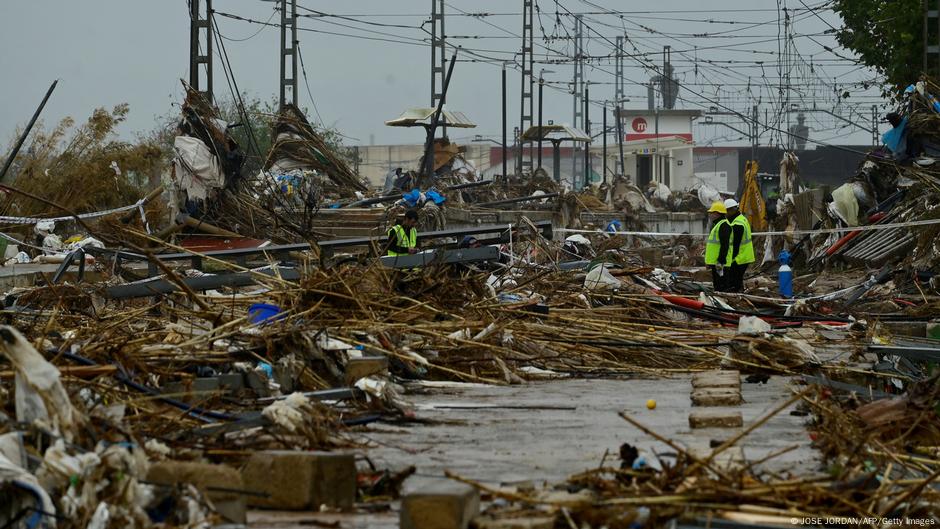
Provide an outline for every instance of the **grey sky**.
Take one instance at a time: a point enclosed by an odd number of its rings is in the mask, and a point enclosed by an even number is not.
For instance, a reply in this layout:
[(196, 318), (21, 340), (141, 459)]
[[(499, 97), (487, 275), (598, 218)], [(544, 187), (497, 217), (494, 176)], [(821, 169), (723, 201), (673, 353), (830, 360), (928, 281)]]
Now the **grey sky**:
[[(48, 125), (68, 114), (81, 121), (96, 107), (128, 102), (132, 113), (120, 132), (123, 138), (154, 128), (154, 116), (166, 114), (181, 97), (180, 79), (188, 76), (189, 18), (185, 0), (31, 0), (27, 2), (5, 1), (0, 9), (0, 68), (6, 80), (0, 105), (1, 139), (10, 140), (17, 126), (26, 123), (52, 79), (62, 79), (42, 117)], [(774, 117), (777, 101), (777, 0), (732, 1), (664, 0), (659, 2), (559, 0), (538, 0), (542, 15), (536, 22), (536, 61), (556, 52), (571, 55), (571, 41), (563, 38), (545, 43), (540, 30), (562, 37), (572, 30), (572, 13), (587, 13), (586, 53), (595, 58), (586, 69), (586, 79), (600, 84), (591, 87), (591, 100), (613, 99), (611, 46), (606, 40), (625, 33), (631, 39), (625, 51), (651, 53), (643, 62), (661, 65), (661, 46), (671, 45), (677, 74), (687, 86), (680, 94), (679, 108), (705, 108), (715, 103), (744, 112), (758, 96), (771, 124), (784, 127)], [(429, 18), (430, 0), (299, 0), (300, 6), (378, 23), (411, 26), (407, 28), (367, 25), (338, 18), (302, 19), (299, 26), (340, 35), (301, 30), (299, 37), (310, 87), (323, 121), (355, 139), (346, 143), (415, 143), (422, 141), (421, 132), (384, 127), (383, 122), (408, 107), (430, 104), (429, 48), (418, 40), (428, 36), (417, 28)], [(833, 45), (835, 39), (822, 33), (840, 22), (832, 11), (809, 12), (799, 0), (784, 2), (793, 11), (795, 43), (801, 59), (794, 58), (791, 103), (833, 110), (863, 127), (870, 126), (871, 105), (878, 102), (876, 89), (862, 90), (851, 83), (875, 78), (871, 72), (852, 65), (823, 50), (820, 44)], [(519, 47), (522, 1), (448, 0), (447, 35), (489, 37), (480, 39), (453, 38), (448, 42), (487, 52), (478, 53), (509, 60)], [(279, 29), (216, 16), (222, 34), (229, 39), (225, 43), (240, 89), (264, 98), (277, 93)], [(453, 135), (465, 139), (475, 134), (495, 137), (500, 134), (500, 66), (491, 64), (460, 62), (454, 72), (447, 108), (463, 111), (480, 126)], [(819, 111), (808, 116), (812, 137), (834, 143), (869, 143), (872, 135)], [(215, 0), (215, 10), (265, 22), (272, 16), (274, 4), (257, 0)], [(646, 108), (646, 89), (639, 85), (653, 74), (635, 59), (627, 58), (626, 91), (631, 107)], [(562, 85), (545, 91), (545, 120), (571, 122), (572, 100)], [(696, 143), (743, 144), (739, 133), (722, 126), (697, 125)], [(509, 129), (518, 124), (519, 73), (510, 69)], [(573, 67), (568, 63), (534, 66), (555, 71), (545, 77), (552, 82), (569, 82)], [(219, 58), (215, 62), (215, 91), (218, 97), (229, 95)], [(846, 105), (833, 107), (835, 88), (853, 92)], [(300, 102), (317, 119), (301, 79)], [(592, 120), (600, 125), (600, 108), (591, 108)], [(460, 11), (491, 14), (484, 17), (459, 16)], [(392, 42), (352, 38), (347, 35), (402, 41)], [(811, 8), (822, 4), (821, 0), (803, 0)], [(628, 14), (593, 14), (613, 10)], [(705, 61), (750, 61), (709, 64)], [(363, 28), (356, 31), (340, 24)]]

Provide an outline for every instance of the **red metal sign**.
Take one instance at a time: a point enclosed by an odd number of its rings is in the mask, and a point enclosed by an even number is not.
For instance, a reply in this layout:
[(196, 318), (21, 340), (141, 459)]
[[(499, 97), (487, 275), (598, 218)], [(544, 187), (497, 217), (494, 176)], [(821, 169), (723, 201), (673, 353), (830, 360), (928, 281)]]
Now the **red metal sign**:
[(633, 130), (638, 133), (642, 133), (646, 131), (647, 127), (647, 121), (642, 117), (638, 117), (633, 120), (631, 125)]

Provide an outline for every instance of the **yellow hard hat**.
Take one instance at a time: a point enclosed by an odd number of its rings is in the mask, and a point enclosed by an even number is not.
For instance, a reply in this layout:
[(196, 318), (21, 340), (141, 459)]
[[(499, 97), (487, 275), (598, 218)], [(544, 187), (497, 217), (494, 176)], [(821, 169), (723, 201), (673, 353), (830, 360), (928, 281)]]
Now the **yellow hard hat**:
[(709, 213), (714, 212), (725, 214), (727, 213), (727, 209), (723, 203), (719, 201), (715, 201), (711, 206), (708, 211)]

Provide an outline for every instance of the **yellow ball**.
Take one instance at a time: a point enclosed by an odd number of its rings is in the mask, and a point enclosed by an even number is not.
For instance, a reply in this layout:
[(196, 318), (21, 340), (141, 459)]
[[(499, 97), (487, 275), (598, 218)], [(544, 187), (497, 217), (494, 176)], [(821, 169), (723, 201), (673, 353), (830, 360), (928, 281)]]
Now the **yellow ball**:
[(648, 399), (646, 403), (646, 407), (651, 410), (655, 409), (657, 405), (656, 401), (653, 399)]

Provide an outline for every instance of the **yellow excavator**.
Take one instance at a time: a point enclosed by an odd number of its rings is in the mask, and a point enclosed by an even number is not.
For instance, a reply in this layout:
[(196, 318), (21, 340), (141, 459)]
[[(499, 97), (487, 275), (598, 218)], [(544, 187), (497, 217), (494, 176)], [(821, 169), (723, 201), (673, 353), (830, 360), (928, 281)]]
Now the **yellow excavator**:
[(760, 191), (760, 187), (757, 180), (758, 168), (757, 160), (748, 160), (745, 165), (744, 183), (740, 203), (740, 210), (747, 218), (753, 232), (757, 232), (766, 231), (768, 226), (766, 212), (766, 205)]

